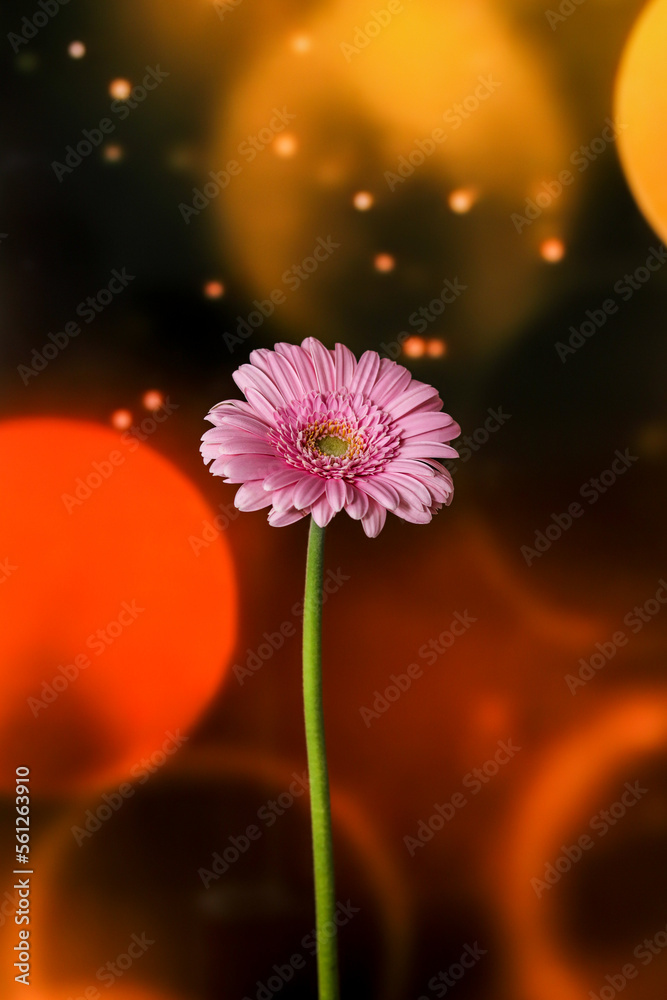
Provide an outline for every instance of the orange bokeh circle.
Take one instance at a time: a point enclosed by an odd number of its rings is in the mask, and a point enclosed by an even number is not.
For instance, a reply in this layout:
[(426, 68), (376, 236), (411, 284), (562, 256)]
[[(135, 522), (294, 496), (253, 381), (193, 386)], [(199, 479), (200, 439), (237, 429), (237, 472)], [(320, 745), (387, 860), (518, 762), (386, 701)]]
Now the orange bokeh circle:
[(620, 156), (628, 181), (638, 205), (650, 224), (663, 240), (667, 240), (667, 189), (664, 178), (664, 164), (667, 151), (667, 139), (664, 125), (667, 114), (667, 61), (665, 57), (665, 39), (667, 35), (667, 0), (653, 0), (642, 12), (629, 37), (617, 76), (615, 108), (616, 117), (621, 129), (618, 140)]
[(134, 434), (74, 420), (37, 418), (0, 422), (0, 460), (4, 484), (0, 497), (0, 762), (5, 788), (18, 767), (29, 766), (32, 791), (78, 792), (126, 779), (150, 755), (164, 756), (163, 743), (192, 725), (220, 685), (236, 635), (236, 585), (232, 560), (224, 536), (214, 528), (214, 516), (190, 480)]

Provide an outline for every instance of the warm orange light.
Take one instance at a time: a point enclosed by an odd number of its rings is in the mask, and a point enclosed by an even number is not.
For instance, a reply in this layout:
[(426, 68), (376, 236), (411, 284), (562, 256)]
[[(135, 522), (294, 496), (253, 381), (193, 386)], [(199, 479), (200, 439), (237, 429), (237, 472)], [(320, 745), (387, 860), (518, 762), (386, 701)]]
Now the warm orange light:
[(80, 41), (73, 41), (68, 47), (68, 53), (71, 58), (78, 59), (82, 58), (86, 53), (86, 45)]
[(446, 352), (446, 345), (443, 340), (436, 338), (432, 338), (427, 341), (426, 346), (426, 352), (428, 356), (434, 358), (443, 357)]
[(166, 732), (189, 729), (220, 686), (234, 639), (236, 616), (236, 589), (232, 561), (223, 530), (230, 518), (220, 521), (185, 475), (146, 443), (146, 434), (165, 435), (165, 424), (145, 416), (135, 431), (117, 431), (90, 423), (54, 418), (19, 419), (0, 423), (0, 462), (4, 477), (0, 500), (4, 581), (0, 609), (0, 764), (3, 785), (10, 781), (18, 764), (31, 767), (33, 791), (72, 792), (123, 781), (136, 762), (163, 744)]
[(540, 248), (540, 256), (546, 261), (550, 263), (556, 263), (561, 261), (565, 255), (565, 246), (562, 240), (557, 238), (549, 238), (541, 243)]
[(275, 138), (272, 148), (275, 154), (283, 158), (289, 158), (295, 154), (298, 145), (296, 137), (291, 133), (282, 133)]
[(403, 351), (406, 356), (414, 358), (422, 357), (424, 355), (426, 348), (425, 342), (423, 338), (416, 336), (411, 336), (403, 343)]
[(102, 155), (105, 160), (109, 162), (116, 162), (122, 159), (124, 155), (124, 150), (119, 144), (108, 144), (103, 147)]
[(131, 83), (127, 79), (121, 78), (117, 78), (112, 81), (109, 87), (109, 92), (112, 97), (118, 100), (126, 100), (130, 95), (132, 87)]
[(131, 426), (133, 417), (131, 412), (126, 409), (117, 409), (111, 416), (111, 422), (112, 426), (119, 430), (125, 430)]
[(292, 37), (291, 43), (291, 47), (294, 52), (299, 54), (303, 54), (311, 50), (312, 43), (309, 36), (301, 34)]
[(448, 204), (451, 210), (458, 214), (465, 214), (471, 209), (477, 199), (477, 196), (473, 189), (467, 188), (461, 188), (451, 192), (448, 198)]
[(371, 208), (374, 202), (374, 197), (369, 191), (360, 191), (355, 194), (353, 200), (353, 204), (356, 209), (360, 211), (365, 211)]
[(223, 296), (225, 291), (225, 286), (219, 281), (213, 280), (206, 283), (204, 287), (204, 294), (206, 298), (213, 299), (219, 298)]
[(396, 262), (394, 257), (387, 253), (379, 253), (374, 260), (374, 266), (376, 270), (382, 273), (386, 273), (391, 271), (394, 269)]
[(160, 409), (164, 403), (164, 398), (162, 393), (157, 390), (149, 390), (143, 394), (142, 400), (143, 406), (147, 409), (153, 411)]

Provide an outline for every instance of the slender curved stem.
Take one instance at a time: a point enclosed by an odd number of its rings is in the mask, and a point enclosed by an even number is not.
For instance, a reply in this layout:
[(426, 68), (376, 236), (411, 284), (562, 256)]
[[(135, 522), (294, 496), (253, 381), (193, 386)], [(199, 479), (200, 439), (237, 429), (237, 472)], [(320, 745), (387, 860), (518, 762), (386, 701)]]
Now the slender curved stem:
[(311, 517), (307, 557), (303, 625), (303, 683), (305, 724), (310, 791), (317, 936), (318, 990), (319, 1000), (339, 1000), (337, 948), (337, 927), (334, 920), (336, 902), (335, 897), (330, 801), (323, 712), (321, 656), (321, 636), (324, 529), (319, 527)]

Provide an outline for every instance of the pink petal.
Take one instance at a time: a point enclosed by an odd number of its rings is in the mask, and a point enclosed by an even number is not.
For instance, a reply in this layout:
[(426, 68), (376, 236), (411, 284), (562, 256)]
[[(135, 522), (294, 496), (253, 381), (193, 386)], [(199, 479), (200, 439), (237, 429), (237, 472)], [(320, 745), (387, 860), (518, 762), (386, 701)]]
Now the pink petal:
[(214, 428), (208, 433), (216, 436), (206, 440), (206, 445), (214, 445), (219, 449), (218, 454), (223, 455), (262, 454), (276, 456), (276, 450), (268, 440), (262, 440), (254, 436), (232, 430), (226, 431), (221, 428)]
[(334, 348), (335, 354), (335, 374), (336, 388), (348, 388), (351, 384), (357, 364), (354, 354), (344, 344), (336, 343)]
[(271, 496), (263, 489), (263, 480), (257, 480), (244, 483), (239, 489), (235, 495), (234, 504), (240, 511), (253, 511), (271, 505)]
[(381, 482), (378, 476), (370, 476), (366, 478), (361, 478), (355, 481), (355, 486), (364, 492), (373, 499), (389, 509), (394, 509), (400, 504), (400, 497), (394, 488), (387, 483)]
[(255, 412), (264, 419), (268, 423), (273, 425), (274, 421), (275, 409), (260, 392), (253, 388), (248, 386), (245, 393)]
[(454, 448), (447, 444), (441, 442), (418, 439), (420, 440), (411, 440), (406, 443), (401, 445), (399, 454), (404, 458), (434, 457), (449, 458), (454, 458), (458, 457), (458, 452)]
[(368, 496), (360, 490), (356, 489), (352, 484), (347, 484), (352, 487), (353, 495), (350, 499), (348, 491), (348, 499), (345, 506), (345, 509), (349, 516), (357, 520), (361, 519), (367, 512), (371, 502)]
[(400, 506), (394, 513), (409, 523), (424, 524), (429, 523), (432, 519), (432, 513), (430, 509), (425, 509), (422, 507), (414, 507), (410, 505)]
[(335, 371), (333, 362), (330, 352), (326, 349), (322, 343), (314, 338), (310, 337), (305, 339), (302, 343), (302, 347), (309, 352), (314, 365), (319, 391), (325, 393), (334, 391), (335, 387)]
[(302, 384), (290, 362), (283, 356), (274, 351), (259, 349), (251, 352), (249, 356), (250, 363), (261, 370), (276, 386), (286, 402), (302, 398), (304, 393)]
[(311, 513), (316, 523), (319, 527), (324, 527), (330, 522), (335, 513), (325, 496), (323, 497), (312, 506)]
[(247, 389), (251, 388), (259, 392), (274, 409), (281, 409), (286, 405), (286, 401), (273, 381), (259, 368), (249, 364), (244, 364), (233, 373), (232, 377), (241, 390), (249, 400)]
[(275, 351), (287, 358), (291, 363), (303, 386), (305, 394), (313, 390), (317, 390), (318, 386), (314, 368), (310, 355), (299, 346), (286, 343), (280, 343), (275, 345)]
[(277, 489), (290, 484), (295, 483), (308, 474), (301, 470), (282, 463), (280, 467), (270, 473), (264, 480), (264, 489), (267, 490)]
[(380, 358), (376, 351), (366, 351), (360, 359), (353, 377), (349, 388), (352, 393), (360, 393), (368, 396), (375, 381), (380, 365)]
[(460, 435), (461, 431), (459, 426), (450, 415), (442, 411), (435, 411), (425, 412), (418, 410), (398, 420), (398, 425), (401, 429), (403, 438), (409, 438), (430, 432), (438, 431), (431, 436), (445, 441), (452, 440)]
[(319, 499), (325, 491), (325, 480), (317, 476), (308, 473), (304, 478), (299, 481), (294, 491), (294, 505), (299, 508), (306, 508)]
[(385, 405), (385, 408), (395, 420), (408, 413), (427, 401), (433, 402), (434, 400), (438, 400), (438, 409), (442, 409), (442, 403), (438, 397), (438, 391), (433, 387), (420, 383), (416, 382), (397, 397), (388, 401)]
[(327, 499), (336, 513), (343, 509), (347, 495), (346, 484), (340, 479), (334, 479), (325, 480), (326, 486), (326, 493)]
[(292, 510), (279, 512), (273, 510), (269, 512), (268, 519), (270, 526), (280, 527), (288, 525), (304, 517), (305, 515), (304, 511)]
[(362, 525), (365, 533), (369, 538), (377, 537), (385, 524), (386, 516), (386, 509), (371, 500), (368, 511), (362, 519)]
[(276, 458), (262, 455), (241, 455), (237, 456), (223, 456), (218, 462), (224, 463), (225, 475), (230, 482), (262, 479), (270, 473), (281, 466), (280, 460)]
[(384, 407), (389, 400), (396, 399), (405, 391), (412, 380), (410, 372), (405, 368), (388, 359), (383, 359), (380, 366), (379, 377), (368, 395), (371, 401), (376, 405)]

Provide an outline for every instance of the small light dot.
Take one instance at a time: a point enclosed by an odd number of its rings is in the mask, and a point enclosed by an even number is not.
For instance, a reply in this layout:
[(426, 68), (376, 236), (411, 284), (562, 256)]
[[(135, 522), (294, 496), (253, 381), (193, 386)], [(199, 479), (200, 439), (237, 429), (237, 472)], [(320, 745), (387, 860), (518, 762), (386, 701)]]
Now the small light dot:
[(163, 394), (156, 390), (147, 390), (142, 397), (142, 402), (145, 408), (151, 411), (154, 411), (158, 409), (163, 405), (164, 401)]
[(71, 58), (76, 59), (82, 58), (86, 53), (86, 45), (80, 41), (73, 41), (68, 47), (68, 53)]
[(290, 133), (284, 133), (276, 137), (273, 143), (273, 150), (275, 154), (281, 157), (286, 158), (293, 156), (297, 149), (298, 144), (295, 136)]
[(476, 193), (472, 189), (466, 188), (461, 188), (451, 192), (448, 198), (448, 203), (451, 210), (458, 214), (465, 214), (471, 209), (477, 199)]
[(409, 357), (416, 358), (424, 356), (426, 346), (423, 338), (416, 336), (407, 338), (403, 345), (403, 352)]
[(444, 356), (446, 352), (446, 345), (443, 340), (436, 338), (432, 338), (427, 341), (426, 346), (426, 353), (431, 357), (435, 358)]
[(374, 203), (374, 197), (370, 192), (364, 191), (359, 191), (354, 195), (353, 204), (356, 209), (360, 211), (365, 211), (371, 208)]
[(117, 409), (111, 416), (111, 422), (114, 427), (119, 430), (127, 429), (132, 424), (132, 413), (126, 409)]
[(224, 295), (225, 289), (224, 285), (220, 282), (216, 280), (213, 280), (206, 283), (203, 290), (206, 298), (215, 299), (222, 297)]
[(557, 238), (549, 238), (540, 244), (540, 255), (546, 262), (555, 263), (561, 261), (565, 255), (565, 246), (562, 240)]
[(103, 147), (102, 154), (103, 158), (108, 162), (117, 162), (123, 158), (124, 154), (124, 150), (120, 145), (114, 144), (108, 144)]
[(377, 271), (384, 273), (390, 272), (394, 269), (396, 262), (394, 257), (387, 253), (379, 253), (374, 260), (374, 266)]
[(112, 97), (119, 100), (126, 100), (130, 95), (132, 89), (131, 84), (128, 80), (121, 78), (117, 78), (112, 81), (109, 87), (109, 92)]
[(303, 54), (310, 51), (312, 43), (310, 38), (306, 35), (300, 34), (292, 37), (291, 43), (291, 47), (294, 52), (301, 54)]

